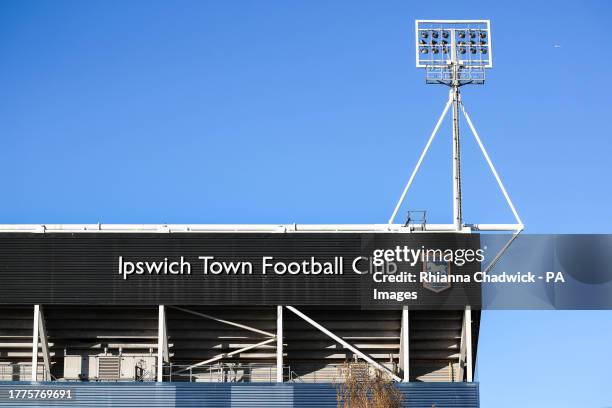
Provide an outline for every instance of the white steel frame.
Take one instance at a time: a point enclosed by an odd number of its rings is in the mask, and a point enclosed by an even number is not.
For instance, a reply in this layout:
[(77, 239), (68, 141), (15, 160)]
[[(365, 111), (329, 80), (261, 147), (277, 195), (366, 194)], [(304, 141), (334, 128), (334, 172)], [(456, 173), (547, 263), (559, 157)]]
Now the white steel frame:
[(38, 357), (39, 341), (42, 353), (45, 372), (47, 378), (51, 379), (50, 366), (50, 354), (47, 334), (44, 320), (44, 316), (42, 306), (38, 304), (34, 306), (33, 326), (32, 347), (31, 376), (31, 381), (37, 381), (38, 365)]
[[(266, 345), (276, 342), (276, 382), (283, 382), (283, 351), (284, 347), (283, 324), (283, 306), (278, 305), (276, 309), (277, 323), (275, 334), (242, 324), (181, 307), (173, 306), (168, 307), (190, 314), (264, 335), (269, 338), (227, 353), (221, 353), (209, 359), (198, 362), (172, 373), (178, 374)], [(410, 377), (409, 372), (410, 359), (409, 354), (409, 310), (407, 306), (403, 307), (401, 317), (400, 344), (400, 367), (402, 371), (402, 377), (397, 375), (387, 367), (345, 340), (332, 332), (293, 306), (285, 306), (286, 308), (329, 337), (374, 367), (390, 376), (394, 381), (403, 382), (408, 382)], [(32, 352), (32, 362), (31, 381), (37, 381), (38, 358), (39, 340), (41, 345), (46, 375), (50, 378), (50, 357), (45, 325), (41, 305), (34, 305)], [(168, 362), (170, 357), (167, 330), (166, 305), (158, 305), (158, 312), (157, 382), (163, 382), (163, 365)], [(472, 381), (471, 318), (471, 310), (469, 306), (465, 309), (461, 340), (461, 352), (460, 363), (463, 368), (464, 361), (467, 366), (467, 381)]]
[(473, 382), (473, 355), (472, 332), (472, 319), (471, 308), (470, 306), (466, 306), (464, 314), (465, 335), (466, 357), (466, 382)]
[[(174, 309), (219, 322), (269, 336), (270, 338), (254, 344), (226, 353), (222, 353), (207, 360), (196, 363), (175, 372), (172, 374), (178, 374), (229, 357), (233, 356), (252, 349), (276, 342), (276, 382), (283, 382), (283, 306), (278, 305), (277, 308), (277, 333), (273, 334), (248, 326), (234, 322), (218, 318), (205, 314), (191, 310), (175, 306), (168, 306)], [(351, 351), (357, 356), (383, 372), (387, 373), (392, 379), (399, 382), (404, 381), (408, 381), (408, 369), (404, 368), (404, 378), (400, 378), (387, 367), (381, 364), (365, 353), (339, 336), (335, 334), (296, 308), (287, 304), (286, 308), (337, 342), (345, 348)], [(408, 367), (409, 362), (408, 353), (408, 329), (407, 322), (408, 314), (406, 308), (402, 316), (402, 338), (404, 342), (402, 347), (403, 363), (404, 367)]]
[(157, 350), (158, 354), (157, 359), (157, 382), (163, 382), (163, 365), (165, 362), (169, 362), (169, 351), (166, 321), (165, 305), (159, 305), (158, 310), (158, 343)]
[(283, 360), (284, 354), (283, 342), (284, 338), (283, 333), (283, 306), (278, 305), (277, 308), (277, 317), (276, 350), (276, 381), (282, 384), (283, 380)]
[(409, 351), (410, 350), (409, 345), (409, 310), (408, 306), (403, 306), (402, 311), (401, 319), (400, 342), (400, 367), (403, 371), (403, 375), (402, 382), (409, 382), (409, 378), (410, 376), (409, 372), (410, 368), (409, 366), (410, 362)]
[(464, 312), (460, 344), (460, 356), (459, 358), (460, 374), (461, 379), (466, 378), (466, 382), (473, 382), (473, 365), (472, 320), (471, 307), (466, 305)]

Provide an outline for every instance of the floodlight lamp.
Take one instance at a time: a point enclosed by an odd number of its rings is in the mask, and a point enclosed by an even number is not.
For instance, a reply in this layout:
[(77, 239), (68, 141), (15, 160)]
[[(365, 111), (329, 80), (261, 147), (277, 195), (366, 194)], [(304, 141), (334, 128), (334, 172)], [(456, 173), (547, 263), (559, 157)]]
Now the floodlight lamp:
[(492, 60), (490, 26), (489, 20), (417, 20), (415, 25), (416, 33), (416, 67), (421, 68), (426, 68), (426, 82), (433, 84), (443, 84), (454, 87), (470, 84), (483, 84), (485, 69), (492, 68)]

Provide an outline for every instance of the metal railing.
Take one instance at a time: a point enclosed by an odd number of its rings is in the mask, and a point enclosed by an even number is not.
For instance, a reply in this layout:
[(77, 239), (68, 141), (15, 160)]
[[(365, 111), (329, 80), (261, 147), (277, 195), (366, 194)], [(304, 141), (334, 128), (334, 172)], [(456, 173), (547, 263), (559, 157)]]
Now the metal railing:
[[(291, 374), (289, 381), (293, 382), (316, 383), (341, 383), (345, 381), (348, 376), (349, 371), (354, 374), (355, 370), (359, 370), (363, 376), (374, 376), (378, 368), (367, 362), (361, 362), (357, 363), (352, 363), (348, 364), (344, 363), (327, 364), (323, 366), (319, 365), (300, 364), (292, 367)], [(382, 375), (388, 375), (384, 371)]]
[[(191, 368), (187, 365), (168, 364), (164, 366), (163, 381), (202, 382), (276, 382), (276, 365), (263, 363), (246, 364), (242, 363), (222, 363), (199, 366)], [(346, 364), (310, 364), (300, 364), (293, 366), (283, 365), (283, 382), (314, 383), (340, 383), (345, 381), (347, 368)], [(364, 363), (360, 364), (368, 375), (373, 375), (376, 370), (372, 365)]]
[(412, 226), (413, 228), (418, 226), (421, 230), (425, 230), (425, 226), (427, 222), (426, 214), (427, 215), (426, 210), (408, 210), (407, 215), (405, 226), (408, 227)]
[[(276, 364), (255, 363), (251, 364), (237, 363), (223, 363), (204, 365), (193, 367), (186, 365), (179, 365), (170, 363), (163, 366), (163, 381), (211, 382), (276, 382)], [(290, 366), (283, 366), (283, 380), (288, 381), (290, 377)]]
[[(31, 363), (8, 363), (0, 362), (0, 381), (30, 381), (32, 374), (32, 367)], [(48, 381), (52, 380), (47, 373), (43, 363), (39, 363), (37, 366), (37, 377), (38, 381)]]
[[(453, 80), (453, 74), (452, 69), (448, 66), (441, 67), (437, 66), (428, 66), (426, 69), (426, 83), (431, 84), (450, 84)], [(483, 67), (475, 66), (461, 66), (457, 78), (461, 84), (483, 84), (485, 80), (485, 70)]]
[(154, 370), (150, 369), (141, 364), (137, 364), (135, 367), (135, 381), (141, 381), (139, 382), (148, 381), (155, 381), (156, 379), (156, 374)]

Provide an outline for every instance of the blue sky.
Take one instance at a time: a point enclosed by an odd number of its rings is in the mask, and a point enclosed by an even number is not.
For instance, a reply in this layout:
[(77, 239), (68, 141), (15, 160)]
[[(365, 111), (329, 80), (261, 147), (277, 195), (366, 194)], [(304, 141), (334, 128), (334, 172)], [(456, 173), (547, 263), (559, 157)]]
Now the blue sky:
[[(564, 2), (504, 1), (471, 4), (451, 2), (270, 2), (157, 2), (5, 1), (0, 4), (0, 128), (3, 198), (0, 202), (0, 223), (385, 223), (444, 103), (447, 89), (424, 84), (424, 73), (414, 68), (413, 23), (414, 18), (488, 18), (492, 20), (495, 68), (487, 73), (487, 85), (464, 88), (464, 101), (530, 233), (611, 233), (610, 205), (612, 194), (607, 182), (612, 170), (610, 79), (612, 75), (612, 57), (608, 49), (612, 5), (604, 0)], [(612, 314), (608, 312), (484, 312), (478, 366), (483, 407), (612, 407), (612, 389), (604, 386), (612, 359)], [(451, 222), (450, 125), (446, 123), (416, 183), (407, 208), (427, 209), (431, 222)], [(469, 222), (512, 222), (512, 217), (466, 130), (463, 147), (465, 219)]]

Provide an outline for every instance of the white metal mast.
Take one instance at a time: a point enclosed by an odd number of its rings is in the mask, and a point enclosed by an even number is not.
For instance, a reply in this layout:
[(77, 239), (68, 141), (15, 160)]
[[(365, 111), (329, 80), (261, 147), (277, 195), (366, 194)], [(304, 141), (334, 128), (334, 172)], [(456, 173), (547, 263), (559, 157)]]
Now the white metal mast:
[[(453, 161), (453, 223), (457, 231), (461, 231), (463, 222), (462, 217), (461, 182), (461, 156), (460, 145), (459, 122), (459, 115), (460, 93), (459, 88), (460, 84), (459, 79), (459, 68), (457, 58), (455, 53), (451, 52), (452, 62), (452, 81), (451, 88), (453, 111), (453, 123), (452, 127), (453, 141), (452, 151)], [(452, 38), (452, 48), (454, 48), (454, 38)]]
[(426, 69), (426, 84), (442, 84), (450, 87), (448, 100), (393, 211), (388, 223), (393, 224), (420, 167), (448, 111), (452, 105), (452, 140), (453, 230), (459, 232), (475, 230), (470, 225), (464, 223), (462, 212), (462, 184), (461, 180), (460, 111), (464, 116), (467, 123), (516, 221), (516, 224), (492, 224), (489, 231), (513, 231), (516, 235), (525, 228), (461, 100), (460, 86), (471, 84), (484, 84), (485, 69), (492, 68), (492, 56), (490, 20), (416, 20), (415, 25), (415, 37), (416, 67)]

